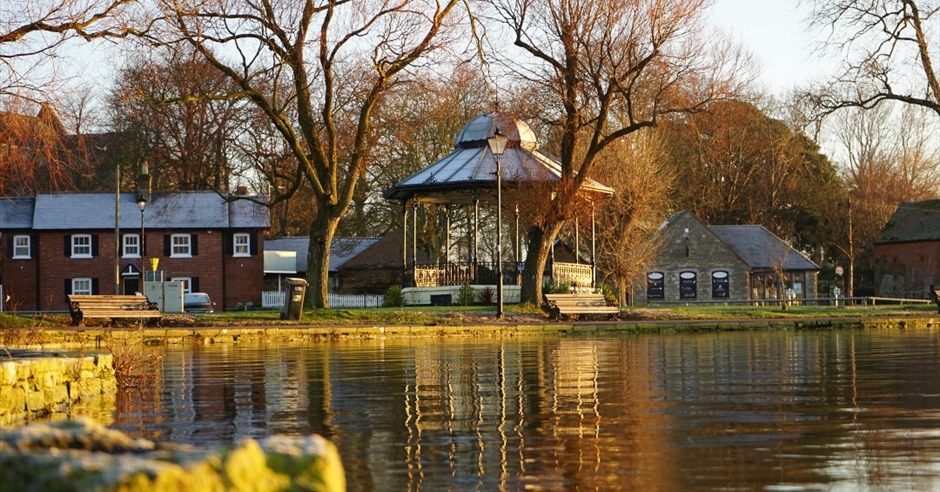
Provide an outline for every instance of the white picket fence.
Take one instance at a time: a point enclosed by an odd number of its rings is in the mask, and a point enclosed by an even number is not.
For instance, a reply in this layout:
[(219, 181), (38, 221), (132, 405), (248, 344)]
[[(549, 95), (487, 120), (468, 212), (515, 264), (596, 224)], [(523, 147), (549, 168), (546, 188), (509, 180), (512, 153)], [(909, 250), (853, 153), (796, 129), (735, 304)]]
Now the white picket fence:
[[(349, 295), (330, 293), (328, 295), (328, 301), (331, 308), (367, 308), (382, 307), (384, 300), (384, 295)], [(285, 297), (285, 291), (262, 291), (262, 307), (279, 309), (283, 308)]]

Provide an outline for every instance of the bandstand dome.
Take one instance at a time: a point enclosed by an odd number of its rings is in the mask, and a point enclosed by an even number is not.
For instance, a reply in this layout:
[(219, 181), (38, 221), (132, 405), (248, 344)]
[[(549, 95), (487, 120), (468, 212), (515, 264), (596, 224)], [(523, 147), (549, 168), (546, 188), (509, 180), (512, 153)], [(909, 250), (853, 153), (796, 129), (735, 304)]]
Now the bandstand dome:
[[(508, 138), (508, 145), (501, 158), (502, 181), (504, 188), (512, 182), (557, 181), (561, 175), (561, 167), (558, 161), (540, 152), (536, 136), (529, 125), (504, 112), (492, 112), (477, 116), (469, 121), (457, 135), (453, 151), (434, 163), (406, 178), (384, 192), (384, 197), (389, 200), (403, 202), (413, 199), (425, 203), (470, 204), (483, 194), (490, 195), (496, 186), (496, 160), (489, 148), (487, 139), (493, 136), (497, 129)], [(582, 186), (583, 191), (606, 195), (614, 193), (612, 189), (589, 178)]]

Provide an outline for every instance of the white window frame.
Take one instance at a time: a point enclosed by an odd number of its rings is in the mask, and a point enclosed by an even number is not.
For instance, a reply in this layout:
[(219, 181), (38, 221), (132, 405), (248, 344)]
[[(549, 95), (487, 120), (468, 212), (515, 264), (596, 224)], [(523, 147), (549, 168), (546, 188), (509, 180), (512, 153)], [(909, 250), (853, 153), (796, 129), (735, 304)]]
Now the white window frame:
[[(71, 237), (71, 258), (92, 258), (92, 235), (88, 234), (73, 234)], [(87, 240), (87, 244), (81, 244), (79, 240)], [(87, 252), (81, 252), (86, 249), (87, 249)]]
[(173, 277), (169, 280), (181, 282), (182, 286), (182, 290), (184, 295), (192, 292), (192, 277)]
[(93, 292), (92, 287), (93, 283), (91, 278), (72, 278), (72, 295), (91, 295)]
[[(124, 234), (122, 241), (122, 257), (129, 258), (140, 258), (141, 256), (140, 234)], [(129, 242), (129, 238), (134, 240), (133, 244)], [(137, 252), (130, 252), (133, 248)]]
[(192, 238), (190, 234), (174, 234), (171, 236), (170, 247), (171, 258), (187, 258), (192, 257)]
[(13, 244), (12, 259), (31, 259), (31, 237), (28, 235), (13, 235)]
[(250, 235), (247, 233), (235, 233), (233, 236), (233, 257), (250, 257)]

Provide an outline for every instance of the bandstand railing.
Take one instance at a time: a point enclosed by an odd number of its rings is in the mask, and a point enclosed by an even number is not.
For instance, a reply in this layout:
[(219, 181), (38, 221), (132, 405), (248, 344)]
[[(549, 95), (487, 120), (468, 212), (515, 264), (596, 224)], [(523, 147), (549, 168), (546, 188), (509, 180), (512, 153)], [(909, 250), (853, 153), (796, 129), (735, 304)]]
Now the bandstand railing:
[[(468, 262), (453, 262), (445, 265), (416, 265), (407, 269), (405, 273), (405, 286), (422, 287), (457, 286), (466, 284), (487, 285), (495, 285), (497, 278), (495, 263), (480, 262), (476, 263)], [(574, 287), (588, 288), (592, 287), (593, 267), (589, 264), (580, 264), (556, 262), (552, 264), (551, 275), (556, 283), (564, 283)], [(502, 268), (504, 285), (518, 285), (521, 280), (521, 272), (523, 265), (512, 262), (503, 262)]]
[[(457, 286), (466, 284), (487, 285), (496, 285), (496, 263), (482, 262), (453, 262), (445, 265), (418, 265), (408, 268), (405, 273), (406, 283), (410, 280), (414, 281), (409, 286), (422, 287)], [(518, 284), (521, 273), (521, 267), (517, 271), (517, 264), (510, 262), (503, 262), (502, 267), (504, 284), (511, 285)]]
[(589, 264), (582, 264), (556, 262), (552, 264), (552, 279), (559, 284), (567, 284), (572, 287), (587, 288), (593, 287), (593, 267)]

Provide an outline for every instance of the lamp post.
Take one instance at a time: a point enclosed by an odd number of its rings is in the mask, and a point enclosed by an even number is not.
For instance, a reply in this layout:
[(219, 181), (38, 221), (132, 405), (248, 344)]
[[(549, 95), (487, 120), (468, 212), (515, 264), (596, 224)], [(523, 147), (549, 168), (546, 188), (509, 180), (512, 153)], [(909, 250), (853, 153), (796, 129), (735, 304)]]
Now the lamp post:
[(497, 126), (493, 136), (488, 139), (488, 144), (496, 162), (497, 213), (496, 267), (497, 279), (497, 310), (496, 314), (497, 318), (503, 318), (503, 285), (502, 264), (501, 235), (502, 210), (501, 187), (501, 157), (504, 152), (509, 139), (500, 133), (499, 129)]
[(140, 269), (141, 275), (141, 281), (140, 285), (141, 293), (144, 293), (145, 270), (146, 270), (144, 255), (144, 236), (145, 232), (144, 223), (144, 211), (148, 201), (142, 196), (137, 199), (137, 204), (141, 213), (141, 233), (138, 247), (141, 260), (141, 265)]

